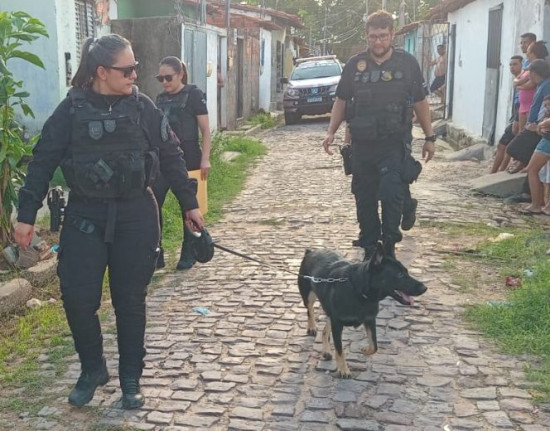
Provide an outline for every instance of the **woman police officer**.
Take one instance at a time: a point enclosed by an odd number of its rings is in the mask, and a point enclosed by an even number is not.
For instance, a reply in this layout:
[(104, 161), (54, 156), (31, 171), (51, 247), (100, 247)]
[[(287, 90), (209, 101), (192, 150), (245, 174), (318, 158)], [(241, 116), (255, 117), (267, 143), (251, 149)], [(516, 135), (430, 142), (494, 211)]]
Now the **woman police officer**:
[(34, 149), (34, 157), (28, 168), (26, 180), (19, 194), (18, 222), (15, 229), (15, 239), (22, 248), (28, 247), (32, 238), (37, 211), (41, 206), (54, 170), (60, 165), (71, 190), (65, 212), (64, 226), (61, 233), (58, 272), (64, 308), (81, 364), (81, 374), (69, 397), (69, 402), (76, 406), (83, 406), (92, 399), (97, 386), (106, 384), (109, 378), (103, 354), (102, 337), (97, 311), (100, 305), (104, 273), (108, 267), (111, 296), (116, 316), (119, 356), (119, 378), (122, 391), (122, 407), (129, 409), (142, 407), (144, 400), (139, 383), (144, 363), (145, 297), (155, 266), (158, 253), (159, 235), (158, 207), (149, 186), (159, 167), (186, 212), (187, 223), (195, 230), (201, 230), (205, 225), (196, 200), (196, 182), (188, 178), (182, 152), (161, 111), (157, 109), (151, 100), (138, 92), (134, 85), (137, 64), (129, 41), (113, 33), (98, 39), (88, 39), (82, 49), (81, 61), (68, 95), (59, 105), (44, 126), (40, 140)]
[[(159, 72), (156, 78), (163, 85), (164, 91), (157, 96), (156, 104), (166, 115), (172, 129), (180, 141), (188, 171), (201, 169), (201, 179), (206, 181), (210, 168), (211, 137), (208, 114), (204, 93), (194, 85), (188, 83), (187, 66), (178, 58), (171, 55), (162, 59), (159, 66)], [(195, 260), (191, 251), (191, 241), (193, 237), (188, 228), (184, 227), (184, 237), (177, 269), (182, 270), (190, 269), (194, 265)], [(153, 186), (153, 191), (159, 206), (159, 213), (161, 228), (163, 223), (162, 212), (162, 207), (170, 186), (161, 174)], [(164, 267), (164, 257), (162, 247), (157, 264), (157, 268)], [(199, 142), (199, 128), (203, 138), (202, 151)]]

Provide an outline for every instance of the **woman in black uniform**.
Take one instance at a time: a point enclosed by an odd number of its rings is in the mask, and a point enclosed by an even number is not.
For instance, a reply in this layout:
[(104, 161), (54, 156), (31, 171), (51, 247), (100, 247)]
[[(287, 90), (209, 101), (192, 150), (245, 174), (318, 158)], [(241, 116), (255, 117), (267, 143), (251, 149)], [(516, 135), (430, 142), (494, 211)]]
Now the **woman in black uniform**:
[[(203, 92), (194, 85), (188, 83), (187, 67), (178, 57), (169, 56), (161, 60), (159, 67), (159, 73), (156, 77), (158, 81), (162, 83), (164, 90), (156, 99), (157, 106), (164, 112), (168, 119), (171, 127), (180, 141), (188, 171), (201, 169), (201, 179), (206, 181), (210, 168), (211, 135), (205, 96)], [(184, 237), (177, 269), (182, 270), (190, 269), (194, 265), (195, 260), (191, 252), (190, 242), (192, 235), (184, 225)], [(162, 231), (162, 207), (170, 186), (166, 179), (161, 175), (154, 184), (153, 191), (158, 203)], [(158, 268), (164, 267), (164, 257), (162, 247), (157, 264)], [(199, 142), (199, 128), (202, 136), (202, 152)]]
[(105, 269), (109, 268), (109, 284), (116, 317), (119, 355), (119, 378), (122, 391), (122, 407), (129, 409), (141, 407), (144, 402), (139, 383), (144, 363), (145, 298), (158, 256), (159, 232), (158, 209), (150, 185), (159, 166), (186, 212), (187, 223), (197, 230), (202, 229), (204, 222), (196, 200), (196, 182), (188, 178), (182, 152), (161, 111), (134, 86), (137, 65), (130, 43), (122, 37), (114, 34), (97, 39), (88, 39), (83, 47), (79, 68), (72, 82), (73, 87), (45, 124), (39, 141), (34, 149), (34, 158), (29, 165), (25, 185), (20, 189), (18, 219), (15, 231), (16, 242), (23, 248), (28, 247), (33, 234), (36, 215), (48, 190), (48, 184), (57, 166), (61, 166), (70, 191), (60, 242), (58, 272), (64, 308), (81, 364), (81, 374), (69, 397), (69, 402), (76, 406), (83, 406), (92, 399), (97, 386), (106, 384), (109, 378), (103, 354), (102, 337), (97, 311), (100, 305)]

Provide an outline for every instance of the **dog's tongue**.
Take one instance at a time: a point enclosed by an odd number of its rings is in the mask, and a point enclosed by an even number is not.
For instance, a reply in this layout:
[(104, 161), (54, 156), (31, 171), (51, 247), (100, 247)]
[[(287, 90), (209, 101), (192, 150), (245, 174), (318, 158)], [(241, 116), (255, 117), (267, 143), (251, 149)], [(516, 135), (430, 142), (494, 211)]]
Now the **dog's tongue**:
[(410, 306), (414, 305), (414, 301), (413, 297), (410, 296), (402, 292), (401, 291), (402, 296), (405, 301), (407, 301)]

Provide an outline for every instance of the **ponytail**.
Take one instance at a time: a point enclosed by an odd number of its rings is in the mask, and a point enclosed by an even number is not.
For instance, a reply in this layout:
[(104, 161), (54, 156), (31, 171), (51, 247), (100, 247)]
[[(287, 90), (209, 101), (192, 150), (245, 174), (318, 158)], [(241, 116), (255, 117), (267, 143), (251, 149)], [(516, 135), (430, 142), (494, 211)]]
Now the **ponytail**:
[(88, 73), (89, 53), (90, 47), (95, 40), (91, 37), (84, 42), (81, 52), (81, 57), (79, 66), (73, 78), (72, 79), (71, 84), (73, 87), (86, 88), (90, 88), (94, 76)]
[(125, 49), (131, 47), (130, 41), (117, 34), (110, 34), (97, 39), (91, 37), (86, 40), (82, 48), (80, 64), (71, 82), (72, 87), (89, 88), (93, 85), (93, 80), (97, 75), (97, 68), (100, 66), (109, 67), (116, 63), (118, 54)]

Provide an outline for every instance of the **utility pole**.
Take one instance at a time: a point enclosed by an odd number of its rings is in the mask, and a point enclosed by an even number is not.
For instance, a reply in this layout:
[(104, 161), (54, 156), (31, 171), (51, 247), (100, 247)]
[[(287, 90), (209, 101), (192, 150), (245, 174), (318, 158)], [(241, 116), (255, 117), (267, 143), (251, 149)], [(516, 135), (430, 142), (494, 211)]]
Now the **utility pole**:
[(200, 0), (200, 22), (203, 24), (207, 23), (206, 22), (206, 1), (204, 0)]
[(321, 55), (326, 55), (326, 50), (327, 34), (327, 11), (328, 9), (326, 5), (325, 6), (325, 15), (324, 19), (323, 36), (323, 54)]
[(402, 0), (399, 6), (399, 27), (403, 27), (405, 24), (405, 9), (406, 5), (404, 0)]

